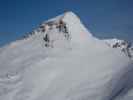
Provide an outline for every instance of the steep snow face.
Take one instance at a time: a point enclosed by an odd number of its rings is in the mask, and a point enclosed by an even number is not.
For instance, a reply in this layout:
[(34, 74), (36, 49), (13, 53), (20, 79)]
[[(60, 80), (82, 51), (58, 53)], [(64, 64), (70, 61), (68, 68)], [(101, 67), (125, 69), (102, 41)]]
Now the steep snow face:
[[(107, 46), (104, 42), (93, 37), (86, 29), (75, 14), (71, 12), (66, 13), (61, 15), (47, 21), (41, 24), (37, 29), (33, 31), (29, 37), (21, 40), (18, 40), (0, 49), (0, 100), (114, 100), (118, 97), (124, 97), (128, 91), (132, 90), (132, 84), (133, 80), (132, 75), (133, 71), (133, 67), (132, 61), (119, 50), (114, 49)], [(133, 98), (133, 95), (129, 96)]]
[(85, 27), (81, 22), (79, 18), (73, 13), (71, 12), (67, 12), (69, 13), (65, 13), (63, 20), (67, 25), (68, 29), (68, 30), (70, 33), (72, 37), (72, 41), (75, 42), (80, 42), (78, 43), (83, 42), (85, 43), (87, 41), (92, 39), (92, 35)]

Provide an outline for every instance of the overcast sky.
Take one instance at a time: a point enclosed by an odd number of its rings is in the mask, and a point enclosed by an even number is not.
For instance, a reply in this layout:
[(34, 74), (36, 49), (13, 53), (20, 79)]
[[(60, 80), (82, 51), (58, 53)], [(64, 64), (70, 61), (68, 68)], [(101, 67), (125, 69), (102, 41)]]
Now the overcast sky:
[(31, 31), (35, 28), (43, 21), (60, 14), (67, 10), (75, 12), (81, 19), (87, 28), (96, 36), (102, 38), (116, 37), (128, 40), (133, 42), (133, 0), (0, 0), (0, 45), (3, 45), (21, 37), (22, 36), (26, 33)]

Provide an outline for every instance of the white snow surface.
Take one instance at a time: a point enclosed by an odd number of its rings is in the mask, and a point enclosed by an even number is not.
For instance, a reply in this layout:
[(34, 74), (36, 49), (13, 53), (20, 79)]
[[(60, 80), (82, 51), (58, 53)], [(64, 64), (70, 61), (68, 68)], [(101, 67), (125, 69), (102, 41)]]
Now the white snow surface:
[[(47, 21), (56, 21), (63, 20), (66, 24), (69, 34), (71, 38), (68, 40), (64, 37), (63, 32), (59, 32), (56, 28), (50, 29), (44, 32), (37, 32), (36, 30), (34, 34), (27, 38), (22, 40), (18, 40), (4, 47), (0, 48), (0, 100), (133, 100), (133, 80), (132, 76), (133, 72), (133, 64), (132, 60), (119, 50), (118, 49), (114, 49), (108, 46), (101, 40), (95, 38), (91, 34), (83, 25), (77, 16), (72, 12), (68, 12), (64, 14), (53, 19)], [(50, 40), (52, 44), (52, 47), (46, 47), (43, 38), (44, 34), (49, 34)]]

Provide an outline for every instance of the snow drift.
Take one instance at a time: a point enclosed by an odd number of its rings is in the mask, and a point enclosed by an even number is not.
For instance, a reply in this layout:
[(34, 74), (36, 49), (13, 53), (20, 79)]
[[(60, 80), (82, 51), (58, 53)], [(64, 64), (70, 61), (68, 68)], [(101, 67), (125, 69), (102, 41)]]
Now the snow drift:
[(95, 38), (84, 26), (78, 17), (72, 12), (66, 12), (66, 13), (49, 20), (43, 23), (36, 29), (24, 38), (11, 43), (11, 44), (4, 47), (0, 48), (0, 100), (133, 100), (133, 94), (132, 90), (133, 84), (133, 80), (132, 76), (133, 70), (133, 66), (131, 58), (125, 55), (121, 50), (113, 48), (107, 45), (105, 41)]

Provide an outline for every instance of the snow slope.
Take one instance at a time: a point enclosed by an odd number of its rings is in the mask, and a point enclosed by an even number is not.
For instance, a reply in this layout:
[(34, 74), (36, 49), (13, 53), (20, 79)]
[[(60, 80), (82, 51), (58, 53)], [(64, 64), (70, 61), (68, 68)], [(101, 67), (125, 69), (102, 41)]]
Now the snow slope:
[(94, 37), (92, 35), (84, 26), (78, 17), (72, 12), (66, 12), (66, 13), (49, 20), (43, 23), (27, 37), (21, 40), (18, 40), (4, 47), (0, 48), (0, 100), (132, 100), (133, 96), (132, 93), (132, 85), (133, 81), (132, 77), (133, 63), (131, 59), (118, 49), (114, 49), (109, 47), (105, 42)]

